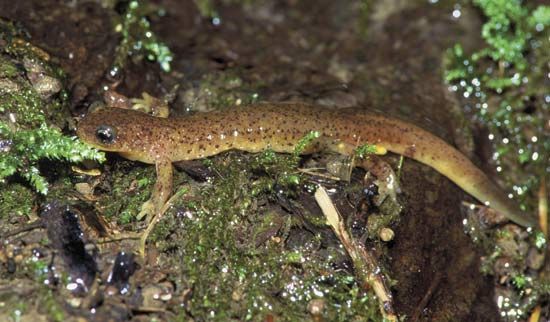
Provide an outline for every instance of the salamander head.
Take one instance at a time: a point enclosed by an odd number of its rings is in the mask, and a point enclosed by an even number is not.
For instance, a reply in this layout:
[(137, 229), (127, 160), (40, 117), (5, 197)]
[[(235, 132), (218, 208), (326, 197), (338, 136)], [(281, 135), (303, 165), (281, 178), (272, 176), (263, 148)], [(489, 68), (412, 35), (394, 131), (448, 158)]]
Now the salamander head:
[(78, 125), (77, 134), (80, 139), (86, 143), (100, 150), (119, 153), (128, 159), (137, 160), (149, 163), (150, 155), (150, 150), (148, 136), (153, 118), (144, 113), (118, 108), (106, 108), (91, 112), (82, 119)]

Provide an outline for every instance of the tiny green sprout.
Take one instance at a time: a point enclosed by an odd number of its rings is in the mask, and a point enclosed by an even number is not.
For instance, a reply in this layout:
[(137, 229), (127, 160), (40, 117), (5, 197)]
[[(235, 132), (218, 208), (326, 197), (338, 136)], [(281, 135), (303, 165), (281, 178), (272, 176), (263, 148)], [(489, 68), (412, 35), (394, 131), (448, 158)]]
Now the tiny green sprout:
[(512, 281), (513, 285), (518, 289), (522, 289), (526, 286), (527, 282), (527, 279), (525, 275), (520, 274), (513, 276)]
[(213, 166), (213, 162), (212, 159), (206, 158), (204, 160), (203, 158), (201, 163), (206, 167), (211, 167)]
[(268, 150), (263, 151), (261, 155), (260, 154), (260, 159), (262, 163), (270, 163), (275, 162), (277, 156), (275, 152), (271, 149), (266, 149)]
[(321, 133), (318, 131), (311, 131), (303, 137), (299, 141), (295, 146), (293, 154), (297, 156), (303, 153), (304, 151), (313, 141), (321, 136)]
[(292, 252), (287, 252), (285, 255), (285, 259), (287, 262), (288, 263), (301, 263), (303, 260), (303, 254), (299, 251), (290, 251)]
[(141, 189), (149, 185), (150, 181), (148, 177), (144, 177), (137, 180), (137, 184), (139, 189)]
[(297, 175), (294, 174), (286, 176), (286, 181), (291, 184), (294, 185), (298, 185), (300, 182), (300, 177)]
[(377, 152), (377, 148), (376, 145), (368, 144), (368, 143), (358, 147), (355, 151), (356, 155), (360, 158), (364, 158), (371, 154), (375, 154)]

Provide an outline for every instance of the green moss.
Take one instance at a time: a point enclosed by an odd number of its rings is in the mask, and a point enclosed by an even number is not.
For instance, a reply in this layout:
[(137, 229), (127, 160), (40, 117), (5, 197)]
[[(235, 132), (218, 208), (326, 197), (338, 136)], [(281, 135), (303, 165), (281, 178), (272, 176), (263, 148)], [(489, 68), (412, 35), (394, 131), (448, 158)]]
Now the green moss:
[(46, 315), (48, 316), (49, 320), (57, 322), (61, 322), (66, 321), (65, 312), (62, 306), (59, 302), (54, 295), (54, 291), (50, 289), (44, 289), (40, 297), (42, 302), (41, 306), (46, 310)]
[(38, 281), (41, 285), (49, 276), (50, 272), (49, 263), (47, 259), (41, 259), (33, 256), (33, 257), (26, 258), (23, 264), (20, 268), (21, 273), (26, 275), (32, 279)]
[(110, 177), (110, 181), (104, 184), (104, 188), (107, 192), (98, 204), (107, 218), (115, 218), (119, 224), (126, 224), (134, 222), (141, 209), (142, 204), (148, 200), (151, 194), (151, 191), (155, 181), (155, 168), (150, 166), (133, 166), (129, 161), (123, 161), (116, 164), (112, 170)]
[(25, 312), (26, 312), (28, 305), (24, 303), (19, 301), (15, 306), (11, 312), (11, 318), (14, 322), (18, 322), (22, 321), (21, 315)]
[(295, 157), (299, 157), (306, 149), (309, 146), (318, 138), (322, 135), (319, 131), (311, 131), (299, 140), (294, 149), (293, 153)]
[(528, 66), (526, 52), (529, 48), (529, 42), (535, 37), (538, 32), (549, 26), (549, 7), (542, 6), (530, 12), (519, 0), (474, 0), (473, 2), (476, 6), (480, 7), (487, 19), (482, 28), (482, 36), (488, 46), (474, 53), (466, 60), (460, 44), (456, 44), (451, 54), (463, 62), (449, 67), (446, 74), (447, 81), (460, 81), (475, 70), (484, 59), (489, 59), (497, 65), (480, 79), (488, 88), (501, 91), (508, 87), (520, 85), (523, 76)]
[(134, 0), (129, 2), (124, 12), (115, 26), (115, 30), (121, 34), (122, 38), (117, 48), (116, 52), (114, 68), (112, 69), (112, 73), (116, 73), (125, 66), (130, 57), (144, 57), (148, 60), (157, 62), (163, 71), (168, 72), (171, 70), (171, 63), (173, 59), (173, 55), (168, 46), (161, 41), (151, 29), (151, 25), (147, 17), (149, 15), (158, 14), (153, 6), (146, 1), (138, 1)]
[(376, 145), (366, 144), (365, 144), (361, 146), (357, 148), (356, 148), (355, 152), (358, 157), (360, 158), (364, 158), (368, 156), (370, 154), (375, 154), (377, 150), (377, 149)]
[(17, 215), (18, 216), (29, 216), (32, 212), (35, 201), (35, 197), (32, 191), (23, 185), (16, 183), (11, 184), (6, 184), (0, 185), (0, 218), (7, 216)]
[(517, 275), (516, 275), (512, 278), (512, 282), (515, 287), (520, 290), (525, 288), (525, 287), (527, 284), (527, 278), (525, 275), (519, 274)]
[(466, 54), (459, 43), (447, 52), (445, 77), (453, 90), (458, 92), (464, 101), (465, 108), (475, 112), (476, 118), (487, 126), (495, 152), (492, 158), (496, 169), (507, 186), (513, 188), (510, 192), (524, 210), (533, 211), (536, 206), (536, 191), (540, 184), (540, 178), (544, 176), (550, 151), (550, 138), (544, 127), (550, 111), (550, 101), (545, 80), (546, 76), (546, 65), (549, 59), (550, 44), (547, 40), (550, 27), (550, 7), (546, 6), (530, 9), (517, 0), (474, 0), (473, 3), (481, 9), (486, 18), (481, 32), (486, 46), (470, 55)]
[[(193, 289), (193, 294), (184, 304), (185, 311), (192, 316), (202, 316), (214, 320), (260, 320), (270, 313), (282, 321), (292, 321), (308, 319), (307, 305), (312, 299), (322, 299), (325, 303), (324, 319), (334, 321), (347, 321), (353, 318), (365, 321), (380, 321), (378, 305), (373, 295), (363, 292), (350, 273), (334, 268), (330, 258), (320, 255), (315, 247), (305, 245), (298, 248), (287, 249), (284, 244), (289, 232), (296, 224), (290, 216), (271, 210), (269, 201), (280, 197), (292, 200), (305, 180), (296, 172), (297, 160), (294, 154), (275, 154), (272, 150), (257, 154), (246, 154), (230, 152), (211, 159), (210, 165), (215, 175), (208, 184), (193, 191), (171, 209), (172, 214), (164, 216), (164, 224), (154, 231), (153, 239), (163, 251), (170, 251), (169, 261), (180, 270), (179, 283)], [(338, 248), (328, 247), (327, 252), (336, 256), (341, 252)], [(312, 242), (319, 245), (321, 236), (313, 236)], [(265, 234), (278, 238), (257, 239)], [(287, 178), (295, 175), (299, 184)]]
[(40, 174), (38, 167), (38, 162), (43, 159), (58, 160), (63, 159), (75, 163), (90, 159), (94, 160), (103, 161), (103, 154), (79, 141), (74, 137), (68, 137), (63, 135), (59, 130), (49, 127), (43, 122), (38, 129), (20, 130), (11, 130), (8, 125), (4, 123), (0, 123), (0, 136), (4, 142), (7, 142), (6, 152), (0, 156), (0, 179), (10, 176), (17, 173), (29, 181), (34, 188), (40, 193), (45, 194), (48, 192), (48, 183), (44, 177)]
[[(103, 153), (89, 147), (74, 137), (65, 136), (61, 130), (67, 122), (67, 97), (62, 89), (56, 93), (50, 93), (43, 91), (39, 82), (46, 82), (53, 86), (61, 86), (63, 74), (61, 70), (48, 63), (46, 53), (16, 37), (16, 31), (12, 30), (14, 34), (9, 37), (2, 35), (8, 43), (0, 52), (0, 152), (0, 180), (4, 181), (12, 175), (17, 175), (26, 179), (39, 193), (46, 194), (48, 190), (48, 183), (39, 170), (39, 162), (45, 159), (54, 160), (64, 160), (75, 163), (88, 159), (102, 161), (104, 157)], [(38, 80), (33, 85), (29, 80), (33, 74)], [(0, 24), (4, 29), (9, 27), (5, 25)]]

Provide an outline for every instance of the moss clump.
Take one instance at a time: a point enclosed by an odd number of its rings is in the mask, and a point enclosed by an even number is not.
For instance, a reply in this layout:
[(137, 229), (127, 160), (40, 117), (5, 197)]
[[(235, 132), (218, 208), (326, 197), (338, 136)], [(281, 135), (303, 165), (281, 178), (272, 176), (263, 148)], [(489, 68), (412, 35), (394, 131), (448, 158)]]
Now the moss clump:
[(32, 191), (28, 188), (20, 184), (14, 183), (4, 188), (6, 189), (0, 189), (0, 218), (7, 216), (17, 215), (18, 216), (28, 216), (32, 211), (33, 205), (34, 207), (35, 197)]
[[(329, 247), (322, 252), (312, 245), (321, 245), (321, 235), (313, 235), (310, 243), (295, 247), (288, 247), (285, 240), (291, 230), (295, 230), (297, 225), (291, 216), (282, 214), (270, 200), (291, 199), (302, 185), (302, 177), (298, 176), (298, 184), (293, 184), (287, 177), (295, 174), (296, 160), (293, 154), (280, 155), (267, 152), (254, 155), (245, 155), (238, 153), (227, 153), (211, 160), (211, 168), (216, 174), (206, 186), (201, 186), (172, 209), (175, 214), (165, 216), (165, 229), (155, 231), (157, 243), (164, 251), (172, 251), (169, 259), (181, 272), (177, 282), (193, 290), (192, 294), (183, 304), (184, 311), (191, 316), (207, 317), (213, 320), (259, 320), (270, 314), (284, 322), (309, 319), (308, 305), (314, 298), (324, 303), (323, 318), (332, 321), (348, 321), (353, 318), (364, 321), (380, 321), (376, 299), (369, 293), (363, 292), (351, 272), (335, 268), (332, 259), (341, 257), (341, 250), (336, 246)], [(178, 227), (167, 240), (168, 227)], [(266, 235), (271, 236), (263, 239), (257, 237)]]
[(146, 1), (134, 1), (129, 1), (125, 8), (121, 8), (121, 15), (115, 26), (115, 30), (120, 33), (122, 37), (121, 41), (116, 50), (115, 63), (112, 72), (116, 74), (121, 69), (125, 66), (129, 57), (145, 57), (147, 60), (157, 62), (163, 71), (169, 72), (171, 68), (170, 64), (173, 59), (173, 55), (168, 46), (161, 41), (159, 39), (152, 30), (147, 15), (156, 14), (155, 8)]
[(361, 146), (360, 145), (357, 149), (356, 147), (355, 154), (360, 158), (365, 158), (369, 156), (367, 155), (375, 154), (378, 150), (376, 146), (377, 145), (365, 144)]
[(480, 270), (483, 274), (493, 276), (497, 282), (496, 291), (506, 291), (499, 294), (506, 294), (502, 297), (505, 302), (500, 301), (497, 305), (501, 315), (511, 319), (520, 320), (526, 317), (537, 304), (545, 303), (548, 299), (550, 280), (546, 273), (547, 269), (543, 265), (547, 243), (543, 233), (539, 231), (529, 233), (513, 224), (509, 224), (488, 228), (481, 220), (475, 210), (470, 209), (465, 230), (475, 244), (481, 247), (485, 256), (480, 258)]
[[(65, 160), (71, 162), (80, 162), (86, 159), (102, 161), (105, 155), (89, 147), (75, 138), (63, 135), (61, 128), (65, 127), (67, 117), (66, 110), (67, 101), (60, 77), (63, 72), (48, 63), (49, 57), (44, 52), (21, 39), (16, 37), (17, 31), (9, 28), (10, 24), (1, 24), (1, 28), (5, 31), (0, 37), (8, 44), (0, 49), (0, 180), (16, 174), (28, 180), (35, 189), (42, 194), (46, 194), (48, 190), (48, 183), (39, 171), (39, 162), (44, 159), (57, 160)], [(11, 34), (5, 30), (12, 30)]]
[(482, 29), (482, 36), (487, 46), (470, 55), (466, 54), (459, 43), (450, 49), (447, 56), (445, 78), (453, 90), (461, 94), (466, 109), (474, 112), (476, 118), (487, 126), (489, 131), (488, 139), (492, 141), (495, 151), (492, 158), (497, 172), (501, 173), (506, 185), (513, 187), (512, 195), (517, 198), (522, 208), (528, 210), (533, 209), (535, 204), (535, 193), (525, 193), (535, 191), (540, 184), (540, 178), (544, 176), (550, 151), (550, 137), (545, 129), (550, 107), (550, 101), (545, 80), (550, 49), (548, 40), (550, 27), (550, 7), (543, 6), (530, 10), (518, 0), (474, 0), (473, 3), (480, 8), (487, 19)]
[(117, 222), (123, 225), (133, 222), (140, 211), (142, 204), (149, 199), (155, 180), (155, 171), (154, 167), (146, 166), (136, 166), (127, 161), (119, 161), (112, 170), (109, 181), (102, 184), (99, 189), (107, 192), (104, 197), (100, 201), (99, 205), (104, 214), (107, 218), (116, 218)]

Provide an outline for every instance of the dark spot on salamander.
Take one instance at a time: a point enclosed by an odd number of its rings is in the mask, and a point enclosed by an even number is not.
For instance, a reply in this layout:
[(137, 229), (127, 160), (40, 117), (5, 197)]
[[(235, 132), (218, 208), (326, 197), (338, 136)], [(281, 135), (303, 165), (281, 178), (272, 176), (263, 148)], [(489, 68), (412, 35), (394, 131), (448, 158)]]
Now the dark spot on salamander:
[(413, 158), (416, 152), (416, 148), (414, 146), (410, 146), (406, 148), (403, 154), (405, 156), (411, 158)]

